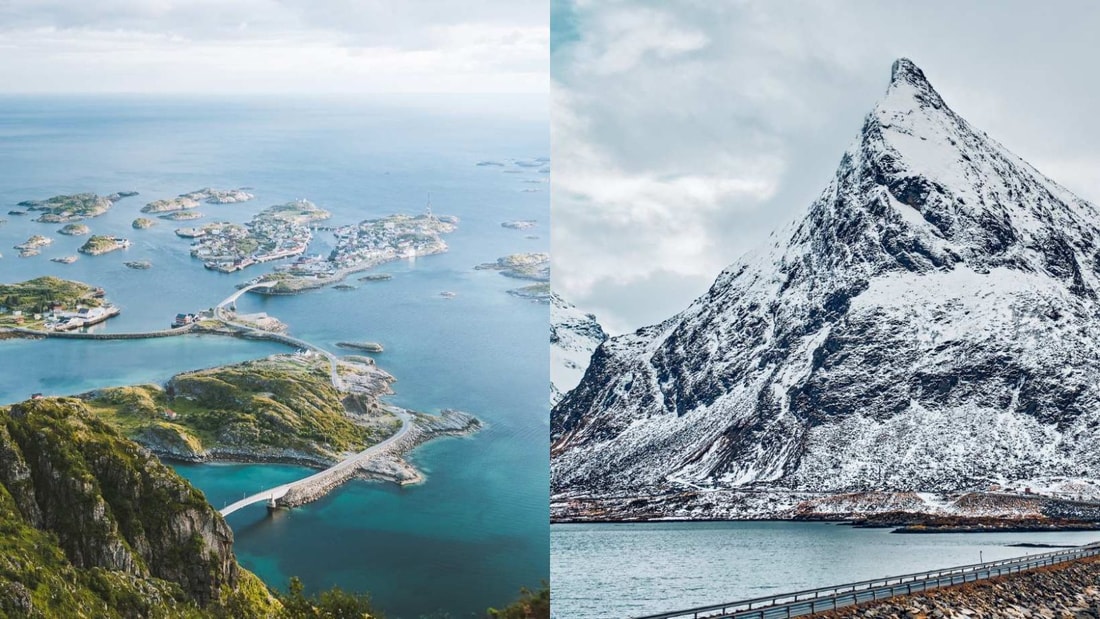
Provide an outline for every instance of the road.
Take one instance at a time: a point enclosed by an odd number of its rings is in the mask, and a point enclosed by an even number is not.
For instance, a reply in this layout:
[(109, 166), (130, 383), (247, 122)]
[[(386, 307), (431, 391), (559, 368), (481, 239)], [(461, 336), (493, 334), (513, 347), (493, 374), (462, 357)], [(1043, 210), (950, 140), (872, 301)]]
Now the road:
[(334, 387), (339, 391), (343, 391), (343, 382), (338, 373), (338, 358), (332, 353), (304, 340), (281, 334), (274, 333), (232, 320), (225, 309), (227, 305), (234, 304), (244, 294), (253, 289), (274, 287), (277, 282), (261, 282), (239, 289), (214, 307), (214, 316), (226, 324), (258, 338), (275, 340), (307, 350), (312, 350), (325, 356), (330, 365), (330, 379)]
[(801, 617), (875, 600), (882, 600), (907, 595), (1044, 567), (1087, 557), (1100, 555), (1100, 544), (1091, 544), (1079, 548), (907, 575), (891, 577), (722, 604), (644, 616), (636, 619), (766, 619)]
[(382, 452), (385, 448), (405, 436), (411, 427), (411, 416), (404, 410), (394, 409), (402, 424), (398, 431), (384, 440), (342, 460), (329, 468), (299, 480), (262, 491), (233, 503), (220, 510), (222, 517), (226, 516), (246, 506), (261, 502), (273, 503), (287, 494), (291, 489), (317, 483), (325, 483), (331, 476), (341, 476), (352, 473), (363, 462)]

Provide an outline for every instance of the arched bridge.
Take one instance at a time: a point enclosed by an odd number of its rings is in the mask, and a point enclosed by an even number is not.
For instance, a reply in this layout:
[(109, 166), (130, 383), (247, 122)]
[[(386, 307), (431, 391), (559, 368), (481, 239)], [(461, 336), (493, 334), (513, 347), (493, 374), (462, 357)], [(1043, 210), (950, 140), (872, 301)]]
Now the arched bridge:
[(220, 514), (224, 517), (249, 505), (264, 502), (273, 508), (290, 490), (307, 488), (311, 486), (332, 486), (351, 476), (362, 463), (384, 452), (387, 447), (403, 438), (411, 427), (411, 417), (404, 410), (393, 410), (403, 423), (397, 432), (384, 440), (360, 452), (341, 461), (329, 468), (299, 480), (262, 491), (233, 503), (220, 510)]

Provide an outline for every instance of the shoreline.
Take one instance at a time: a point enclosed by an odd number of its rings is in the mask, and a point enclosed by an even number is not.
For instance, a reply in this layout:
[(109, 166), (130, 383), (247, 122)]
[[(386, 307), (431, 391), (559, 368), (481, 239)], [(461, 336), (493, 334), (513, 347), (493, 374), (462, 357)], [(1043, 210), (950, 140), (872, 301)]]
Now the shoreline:
[[(865, 529), (895, 529), (890, 533), (901, 534), (922, 534), (926, 535), (964, 533), (1048, 533), (1086, 531), (1100, 531), (1100, 523), (1086, 522), (1045, 527), (1023, 527), (1007, 526), (983, 528), (931, 528), (914, 530), (898, 525), (887, 525), (867, 526), (861, 525), (859, 519), (816, 519), (765, 517), (755, 518), (747, 517), (738, 519), (724, 518), (700, 518), (696, 519), (682, 518), (647, 519), (569, 519), (551, 518), (550, 525), (584, 525), (589, 524), (602, 525), (642, 524), (726, 523), (772, 522), (779, 523), (817, 523)], [(1004, 522), (1014, 522), (1008, 519)]]
[(1034, 494), (985, 491), (958, 492), (923, 498), (916, 492), (828, 493), (752, 489), (739, 491), (704, 492), (672, 492), (663, 494), (607, 496), (557, 494), (551, 498), (551, 524), (709, 522), (818, 522), (837, 523), (858, 528), (884, 528), (900, 534), (1007, 532), (1100, 531), (1100, 502)]
[[(261, 295), (280, 296), (286, 296), (298, 294), (312, 290), (322, 289), (326, 286), (344, 281), (348, 276), (386, 264), (404, 259), (413, 259), (446, 253), (449, 249), (444, 242), (442, 247), (433, 248), (429, 251), (419, 252), (414, 256), (410, 257), (404, 256), (396, 256), (365, 261), (363, 263), (336, 270), (333, 274), (322, 279), (291, 276), (290, 281), (297, 281), (306, 280), (307, 284), (292, 290), (278, 290), (277, 287), (258, 289), (251, 291)], [(287, 280), (273, 279), (277, 284)], [(251, 284), (247, 282), (239, 286), (246, 287)]]
[[(12, 337), (40, 340), (49, 338), (102, 340), (154, 338), (190, 334), (226, 335), (239, 338), (271, 340), (322, 355), (329, 366), (329, 381), (340, 397), (344, 416), (357, 423), (356, 398), (366, 397), (398, 418), (401, 423), (393, 434), (354, 453), (344, 452), (339, 460), (297, 452), (233, 446), (213, 446), (200, 452), (185, 450), (161, 443), (150, 434), (127, 437), (158, 458), (184, 463), (227, 462), (266, 464), (293, 464), (321, 470), (296, 481), (270, 488), (220, 510), (224, 516), (256, 502), (265, 501), (272, 507), (293, 507), (319, 499), (352, 478), (393, 482), (402, 485), (422, 483), (426, 478), (424, 473), (403, 458), (422, 443), (444, 436), (465, 436), (481, 430), (483, 423), (472, 415), (451, 409), (444, 409), (434, 416), (384, 404), (378, 399), (390, 391), (345, 381), (339, 373), (340, 357), (308, 341), (238, 323), (223, 314), (225, 306), (249, 291), (273, 289), (274, 283), (253, 281), (242, 286), (212, 309), (217, 325), (188, 324), (181, 327), (148, 332), (122, 333), (61, 332), (21, 328), (0, 328), (0, 339)], [(337, 271), (333, 276), (314, 283), (319, 287), (341, 280), (353, 273), (401, 258), (395, 256), (382, 260), (371, 260)], [(417, 252), (416, 257), (447, 251), (447, 244), (441, 240), (425, 252)]]

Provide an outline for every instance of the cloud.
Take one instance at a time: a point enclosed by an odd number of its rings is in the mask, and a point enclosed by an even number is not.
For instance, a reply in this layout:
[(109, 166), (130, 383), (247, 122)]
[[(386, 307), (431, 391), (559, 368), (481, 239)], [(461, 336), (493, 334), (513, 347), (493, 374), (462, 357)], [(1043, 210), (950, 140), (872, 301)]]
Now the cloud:
[(213, 0), (105, 0), (101, 2), (13, 0), (0, 4), (0, 80), (7, 92), (177, 92), (198, 89), (202, 92), (546, 92), (549, 34), (546, 2), (490, 2), (462, 3), (438, 0), (417, 2), (266, 0), (217, 1)]
[(1088, 78), (1097, 50), (1091, 27), (1100, 20), (1100, 6), (1067, 0), (1057, 13), (1029, 2), (1009, 0), (994, 8), (937, 0), (926, 3), (862, 0), (839, 2), (741, 0), (715, 3), (632, 0), (557, 0), (552, 4), (554, 31), (551, 61), (553, 142), (554, 284), (567, 298), (626, 330), (662, 320), (706, 290), (716, 274), (786, 221), (799, 215), (827, 184), (843, 151), (857, 135), (863, 118), (884, 91), (893, 59), (904, 55), (916, 59), (955, 110), (1052, 177), (1091, 200), (1100, 198), (1094, 171), (1100, 163), (1100, 117), (1090, 111), (1100, 86)]

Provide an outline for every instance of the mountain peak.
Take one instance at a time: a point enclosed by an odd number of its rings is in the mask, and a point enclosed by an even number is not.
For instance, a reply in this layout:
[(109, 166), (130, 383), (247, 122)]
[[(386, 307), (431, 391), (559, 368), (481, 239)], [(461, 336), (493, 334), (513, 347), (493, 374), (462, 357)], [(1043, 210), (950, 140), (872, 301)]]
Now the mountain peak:
[(890, 85), (887, 90), (887, 99), (895, 98), (903, 93), (907, 99), (912, 99), (921, 107), (929, 106), (935, 108), (942, 108), (946, 107), (942, 99), (930, 83), (922, 70), (911, 60), (907, 58), (899, 58), (892, 64)]
[(891, 70), (891, 84), (896, 83), (899, 81), (904, 81), (914, 85), (928, 85), (928, 81), (922, 70), (908, 58), (898, 58), (893, 64)]
[[(597, 348), (581, 381), (552, 411), (552, 485), (558, 518), (587, 512), (601, 518), (775, 513), (775, 505), (797, 506), (801, 492), (951, 492), (1058, 477), (1100, 480), (1100, 386), (1091, 381), (1100, 346), (1100, 209), (1072, 195), (950, 110), (912, 60), (894, 62), (890, 84), (838, 166), (836, 176), (805, 214), (759, 251), (727, 268), (707, 293), (680, 314), (656, 326), (609, 340)], [(708, 490), (735, 490), (752, 485), (753, 492), (722, 500)], [(760, 489), (775, 490), (786, 498), (764, 502)]]

